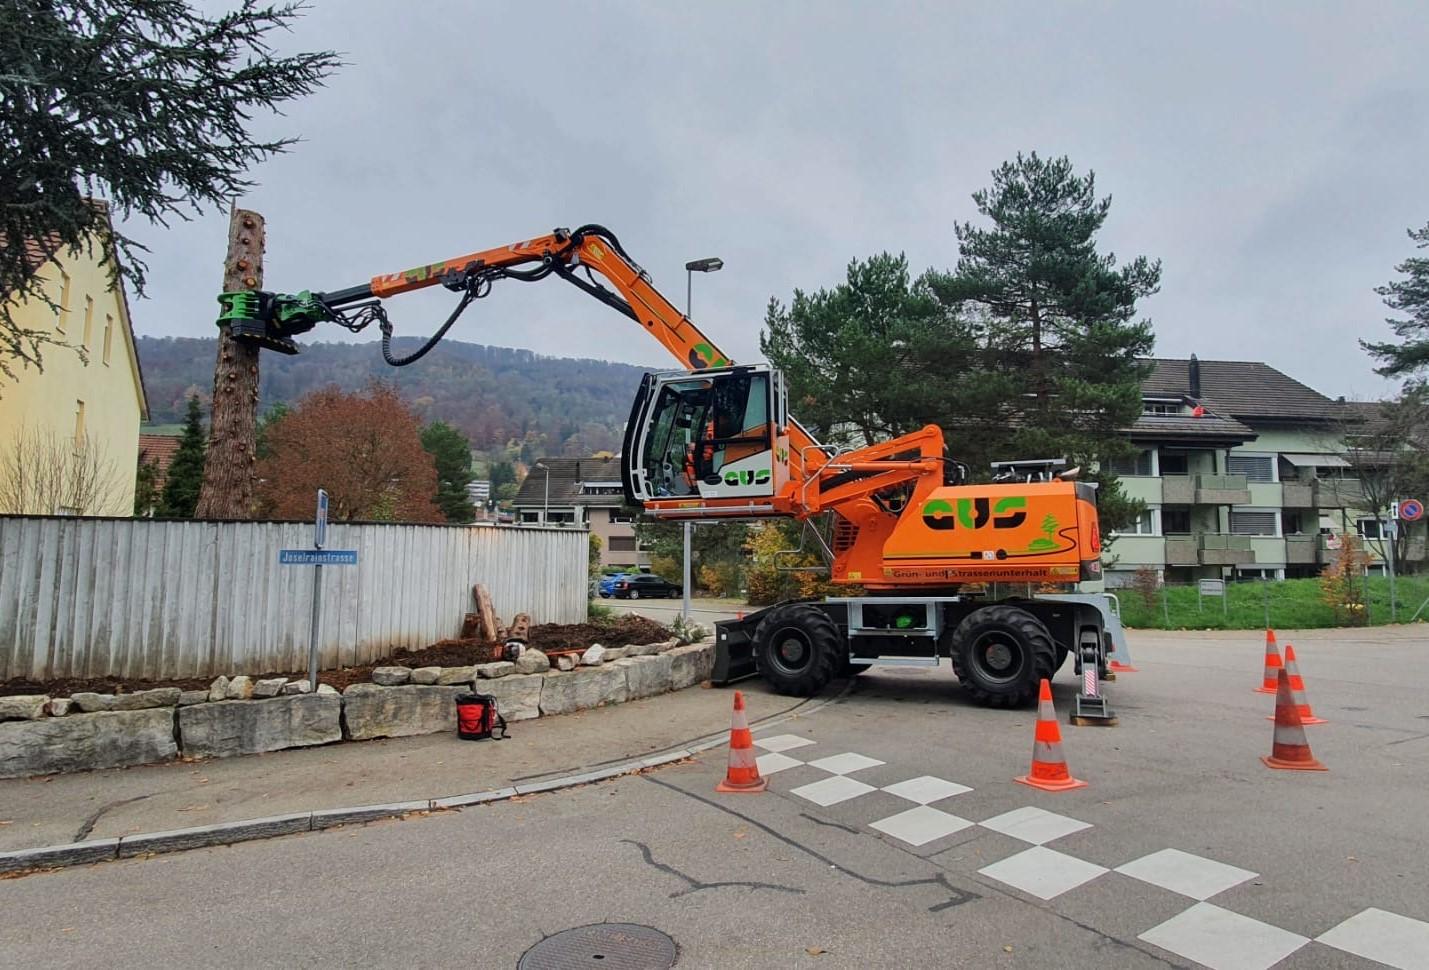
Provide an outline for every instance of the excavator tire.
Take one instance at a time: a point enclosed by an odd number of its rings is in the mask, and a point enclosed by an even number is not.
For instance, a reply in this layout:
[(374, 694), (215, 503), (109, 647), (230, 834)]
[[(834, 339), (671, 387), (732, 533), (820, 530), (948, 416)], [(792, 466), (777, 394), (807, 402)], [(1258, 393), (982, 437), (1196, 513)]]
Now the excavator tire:
[(1031, 613), (1016, 607), (991, 604), (976, 610), (963, 619), (953, 633), (950, 655), (953, 670), (962, 687), (976, 702), (987, 706), (1010, 707), (1028, 704), (1036, 697), (1040, 680), (1053, 677), (1056, 666), (1056, 646), (1046, 626)]
[(808, 603), (792, 603), (769, 610), (756, 629), (754, 652), (760, 674), (780, 695), (811, 696), (821, 691), (833, 677), (837, 658), (843, 648), (842, 639), (837, 626), (823, 611)]

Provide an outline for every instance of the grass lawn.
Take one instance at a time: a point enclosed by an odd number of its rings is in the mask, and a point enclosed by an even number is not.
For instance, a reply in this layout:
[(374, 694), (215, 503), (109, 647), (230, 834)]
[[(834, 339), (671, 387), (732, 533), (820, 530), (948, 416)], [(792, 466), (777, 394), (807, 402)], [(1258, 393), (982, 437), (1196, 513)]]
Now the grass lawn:
[[(1132, 628), (1177, 629), (1256, 629), (1265, 627), (1268, 607), (1269, 627), (1291, 629), (1342, 627), (1330, 606), (1323, 601), (1318, 579), (1298, 579), (1275, 582), (1227, 582), (1225, 610), (1219, 597), (1207, 596), (1199, 609), (1196, 585), (1162, 587), (1149, 605), (1134, 589), (1117, 590), (1125, 625)], [(1429, 576), (1409, 576), (1396, 579), (1396, 596), (1399, 622), (1406, 622), (1429, 596)], [(1366, 580), (1369, 591), (1367, 624), (1376, 625), (1390, 623), (1389, 585), (1387, 577), (1371, 577)], [(1419, 620), (1429, 619), (1429, 606)]]

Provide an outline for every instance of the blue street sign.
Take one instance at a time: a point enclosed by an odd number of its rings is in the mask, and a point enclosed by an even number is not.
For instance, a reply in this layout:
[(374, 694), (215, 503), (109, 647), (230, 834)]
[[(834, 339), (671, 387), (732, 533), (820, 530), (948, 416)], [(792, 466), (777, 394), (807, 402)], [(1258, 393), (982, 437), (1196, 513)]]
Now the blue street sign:
[(281, 565), (337, 566), (358, 564), (358, 554), (356, 550), (323, 550), (285, 549), (280, 551), (279, 560)]

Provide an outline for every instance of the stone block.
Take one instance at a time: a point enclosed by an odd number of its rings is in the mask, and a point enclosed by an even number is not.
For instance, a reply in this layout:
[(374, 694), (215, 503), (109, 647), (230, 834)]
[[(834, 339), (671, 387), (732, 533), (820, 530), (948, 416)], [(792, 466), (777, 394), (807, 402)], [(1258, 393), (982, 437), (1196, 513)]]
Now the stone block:
[(626, 658), (627, 647), (620, 647), (618, 648), (605, 648), (604, 653), (604, 662), (609, 663)]
[(0, 778), (89, 770), (170, 761), (177, 757), (178, 749), (174, 739), (174, 713), (166, 708), (144, 710), (105, 712), (0, 724)]
[(182, 691), (179, 687), (166, 687), (115, 695), (112, 710), (137, 710), (177, 706)]
[(476, 666), (476, 672), (481, 679), (495, 679), (510, 675), (516, 672), (516, 664), (508, 661), (498, 661)]
[(606, 650), (601, 644), (597, 643), (592, 645), (580, 656), (580, 664), (586, 666), (596, 666), (602, 664), (606, 658)]
[(565, 672), (573, 671), (577, 665), (577, 658), (572, 654), (564, 653), (558, 655), (556, 659), (556, 667), (558, 671)]
[(110, 860), (116, 858), (120, 839), (115, 838), (86, 840), (82, 842), (48, 846), (17, 851), (0, 853), (0, 873), (32, 869), (71, 866)]
[(220, 674), (211, 684), (209, 690), (209, 701), (217, 702), (227, 699), (227, 691), (230, 679)]
[(11, 696), (0, 696), (0, 721), (21, 720), (34, 720), (44, 716), (47, 704), (51, 701), (49, 695), (13, 695)]
[(209, 699), (209, 690), (181, 691), (178, 702), (178, 706), (190, 706), (194, 704), (207, 702)]
[(455, 733), (456, 723), (455, 697), (467, 692), (467, 686), (408, 685), (393, 687), (382, 687), (371, 684), (355, 684), (343, 691), (343, 711), (347, 737), (353, 740), (362, 740), (384, 737), (399, 737), (451, 731)]
[(322, 695), (337, 695), (339, 692), (332, 685), (319, 683), (317, 688), (316, 693)]
[(49, 715), (53, 717), (62, 717), (68, 715), (71, 711), (73, 707), (73, 701), (69, 698), (52, 698), (46, 706), (46, 710)]
[(287, 678), (280, 677), (258, 680), (254, 685), (253, 696), (260, 699), (279, 696), (287, 682)]
[(499, 713), (510, 722), (539, 717), (541, 713), (540, 704), (543, 691), (543, 682), (549, 678), (537, 674), (529, 675), (517, 674), (482, 683), (481, 692), (495, 697)]
[(477, 677), (475, 666), (443, 667), (436, 681), (436, 685), (443, 686), (459, 685), (468, 683)]
[(234, 756), (323, 744), (341, 740), (342, 701), (339, 697), (323, 695), (296, 695), (245, 702), (228, 701), (178, 708), (179, 735), (185, 756), (202, 758)]
[(294, 695), (307, 694), (312, 692), (310, 682), (305, 678), (301, 679), (290, 681), (283, 686), (281, 693), (283, 695)]
[(71, 699), (80, 712), (93, 713), (113, 710), (116, 695), (88, 692), (80, 692), (72, 695)]
[(623, 659), (620, 663), (625, 670), (629, 699), (637, 699), (652, 696), (670, 691), (673, 683), (673, 659), (666, 654)]
[(383, 666), (374, 668), (371, 675), (372, 682), (384, 686), (398, 686), (408, 683), (411, 679), (413, 669), (403, 666)]
[(713, 641), (705, 641), (700, 643), (675, 648), (662, 655), (672, 660), (672, 691), (700, 684), (712, 676), (715, 656), (715, 646)]
[(659, 652), (660, 643), (652, 643), (650, 644), (627, 644), (624, 648), (624, 657), (632, 657), (653, 655)]
[(436, 684), (442, 670), (440, 666), (429, 666), (413, 669), (410, 677), (411, 683), (419, 685), (432, 685)]
[(250, 699), (253, 695), (254, 687), (252, 679), (244, 674), (233, 678), (228, 683), (225, 698), (229, 700), (243, 700)]
[(626, 701), (629, 697), (625, 669), (603, 666), (594, 668), (583, 668), (572, 676), (544, 677), (541, 687), (540, 712), (542, 716), (562, 714)]
[(551, 665), (548, 657), (542, 651), (532, 648), (527, 648), (522, 650), (521, 654), (515, 663), (517, 672), (521, 674), (539, 674), (548, 671)]

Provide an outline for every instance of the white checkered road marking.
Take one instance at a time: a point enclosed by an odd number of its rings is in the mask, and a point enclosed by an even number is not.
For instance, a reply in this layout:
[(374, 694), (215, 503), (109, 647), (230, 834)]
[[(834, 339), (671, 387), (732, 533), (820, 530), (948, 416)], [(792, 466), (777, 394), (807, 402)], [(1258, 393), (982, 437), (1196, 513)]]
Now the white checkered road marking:
[(1072, 833), (1093, 827), (1087, 823), (1031, 806), (1011, 811), (979, 823), (983, 827), (1035, 845), (1041, 845)]
[(757, 757), (756, 761), (760, 775), (768, 775), (804, 764), (803, 762), (780, 753), (772, 752)]
[(774, 752), (781, 752), (800, 747), (814, 744), (815, 742), (795, 735), (785, 734), (762, 739), (755, 739), (753, 743), (767, 751)]
[(880, 790), (921, 805), (927, 805), (951, 796), (972, 791), (971, 788), (932, 776), (922, 776), (884, 787)]
[(1036, 846), (981, 869), (979, 873), (1044, 900), (1048, 900), (1077, 887), (1107, 872), (1106, 868), (1055, 851), (1042, 846)]
[(821, 759), (808, 763), (813, 767), (821, 769), (837, 775), (842, 775), (867, 768), (883, 765), (885, 762), (855, 753), (845, 753)]
[(950, 834), (971, 827), (974, 823), (954, 815), (923, 805), (871, 823), (871, 827), (894, 837), (913, 846), (921, 846)]
[(1117, 872), (1197, 900), (1203, 901), (1240, 883), (1256, 877), (1257, 873), (1211, 860), (1175, 849), (1166, 849), (1140, 858), (1116, 868)]
[(835, 776), (790, 790), (792, 794), (824, 807), (839, 803), (869, 792), (876, 791), (874, 787), (841, 775)]
[(1318, 942), (1402, 970), (1420, 970), (1429, 966), (1429, 923), (1370, 907), (1316, 938)]
[(1138, 938), (1182, 957), (1198, 962), (1214, 970), (1266, 970), (1309, 942), (1307, 938), (1201, 901), (1177, 916), (1142, 934)]

